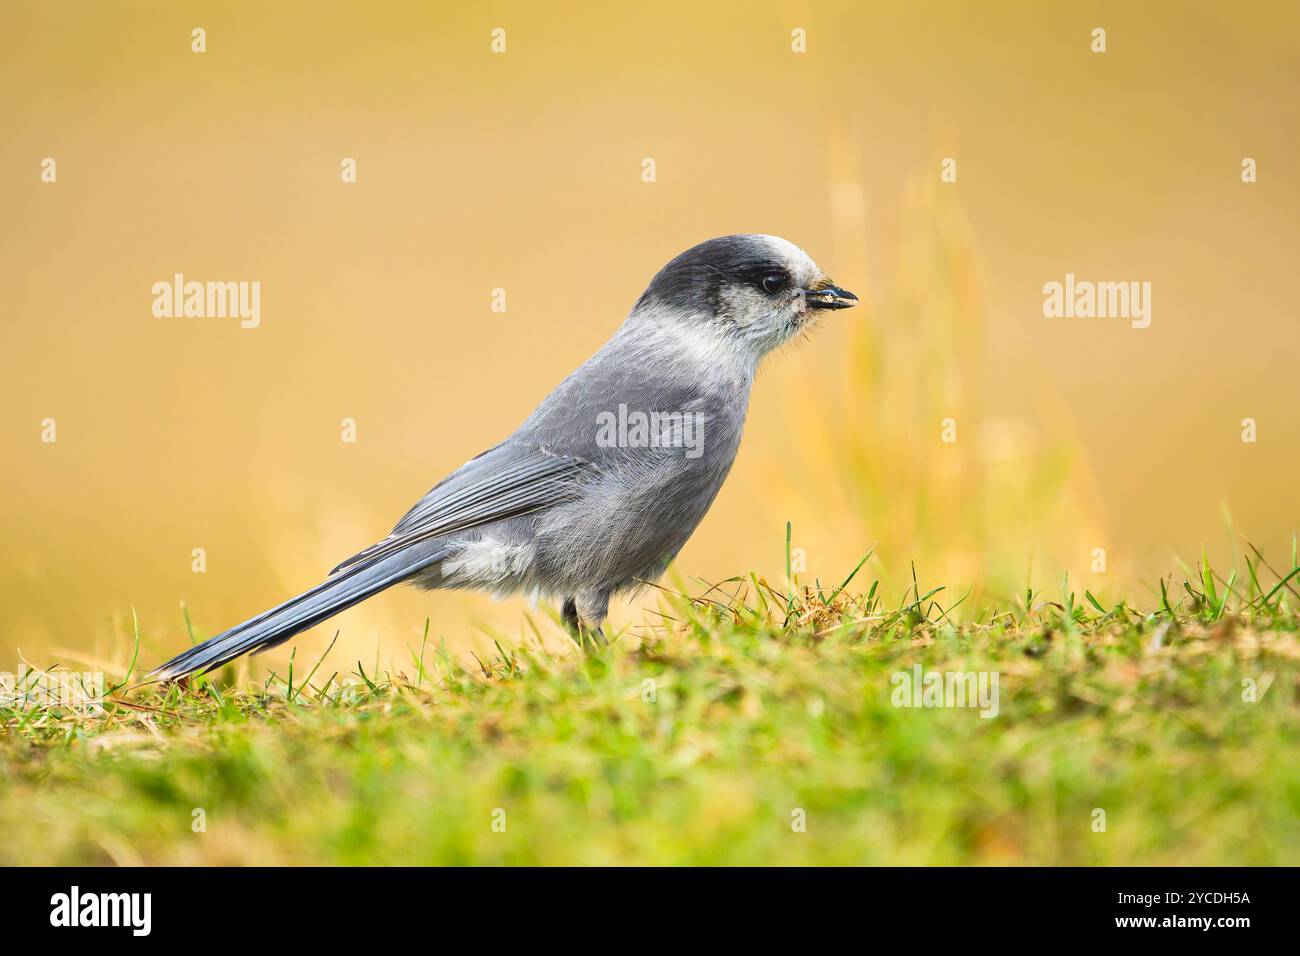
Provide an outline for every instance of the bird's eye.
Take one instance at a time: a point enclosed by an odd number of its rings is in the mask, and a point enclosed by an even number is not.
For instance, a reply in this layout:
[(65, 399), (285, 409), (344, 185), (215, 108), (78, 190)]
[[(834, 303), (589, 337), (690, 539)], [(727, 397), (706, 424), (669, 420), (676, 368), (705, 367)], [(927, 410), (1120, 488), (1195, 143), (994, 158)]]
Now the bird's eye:
[(761, 282), (761, 286), (764, 291), (769, 294), (774, 294), (780, 291), (786, 284), (786, 277), (779, 273), (772, 273), (762, 278)]

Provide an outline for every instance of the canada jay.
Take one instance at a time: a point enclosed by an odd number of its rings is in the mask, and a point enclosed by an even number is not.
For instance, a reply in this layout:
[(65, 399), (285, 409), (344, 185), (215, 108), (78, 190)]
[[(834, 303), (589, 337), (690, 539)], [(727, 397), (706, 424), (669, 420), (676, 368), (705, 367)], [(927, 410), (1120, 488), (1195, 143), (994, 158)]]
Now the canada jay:
[(340, 564), (321, 584), (177, 656), (157, 669), (158, 677), (173, 679), (210, 670), (248, 652), (272, 647), (400, 581), (426, 588), (471, 588), (502, 594), (524, 592), (563, 600), (562, 620), (579, 639), (605, 640), (600, 630), (611, 595), (660, 576), (707, 512), (731, 467), (739, 445), (752, 381), (763, 356), (808, 329), (820, 311), (850, 307), (857, 297), (833, 284), (804, 251), (782, 238), (760, 235), (734, 235), (708, 240), (680, 254), (658, 272), (613, 337), (549, 395), (511, 436), (443, 479), (400, 520), (390, 535)]

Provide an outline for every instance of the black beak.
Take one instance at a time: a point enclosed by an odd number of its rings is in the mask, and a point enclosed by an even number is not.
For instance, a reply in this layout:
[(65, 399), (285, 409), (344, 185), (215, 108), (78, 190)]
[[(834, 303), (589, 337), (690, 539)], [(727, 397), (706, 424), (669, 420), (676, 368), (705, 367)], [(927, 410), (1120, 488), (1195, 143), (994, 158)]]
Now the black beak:
[(835, 310), (848, 308), (857, 303), (858, 299), (853, 293), (833, 285), (829, 285), (818, 289), (805, 291), (804, 295), (809, 308), (820, 310)]

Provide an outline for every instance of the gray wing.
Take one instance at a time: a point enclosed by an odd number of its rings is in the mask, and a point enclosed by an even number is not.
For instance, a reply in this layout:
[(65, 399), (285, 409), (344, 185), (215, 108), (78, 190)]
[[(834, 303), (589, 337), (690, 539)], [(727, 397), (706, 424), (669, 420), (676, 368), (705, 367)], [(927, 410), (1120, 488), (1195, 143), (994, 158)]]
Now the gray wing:
[(368, 563), (404, 549), (417, 542), (519, 516), (571, 501), (578, 496), (588, 480), (599, 472), (597, 465), (577, 456), (554, 453), (536, 445), (509, 440), (477, 456), (430, 490), (397, 524), (389, 536), (345, 561), (330, 573), (337, 573), (361, 562)]

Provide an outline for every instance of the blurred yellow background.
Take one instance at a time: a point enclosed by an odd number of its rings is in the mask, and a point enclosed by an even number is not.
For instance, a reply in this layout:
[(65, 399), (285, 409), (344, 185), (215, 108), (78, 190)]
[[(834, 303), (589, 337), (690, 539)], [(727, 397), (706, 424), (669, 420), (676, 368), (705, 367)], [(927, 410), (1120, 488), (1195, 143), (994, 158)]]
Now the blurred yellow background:
[[(1284, 565), (1299, 518), (1295, 268), (1300, 252), (1296, 104), (1300, 78), (1300, 8), (1293, 4), (1178, 3), (364, 3), (6, 2), (0, 12), (0, 192), (3, 196), (0, 419), (6, 493), (0, 528), (0, 670), (64, 650), (120, 656), (135, 607), (149, 665), (187, 645), (180, 602), (207, 636), (313, 584), (339, 560), (377, 539), (439, 477), (504, 436), (617, 326), (655, 270), (680, 250), (716, 234), (766, 231), (799, 243), (865, 306), (831, 316), (811, 344), (774, 357), (760, 376), (737, 469), (674, 571), (683, 579), (783, 573), (786, 520), (811, 578), (838, 581), (874, 542), (881, 574), (900, 592), (916, 559), (923, 584), (998, 595), (1059, 579), (1140, 601), (1177, 555), (1230, 561), (1244, 534)], [(394, 590), (298, 641), (311, 657), (341, 628), (339, 659), (402, 663), (424, 625), (454, 648), (529, 634), (524, 601)], [(1152, 323), (1043, 317), (1043, 286), (1066, 276), (1152, 283)], [(179, 272), (191, 279), (261, 282), (261, 322), (153, 317), (151, 286)], [(642, 624), (653, 592), (613, 608), (614, 627)], [(1242, 158), (1258, 160), (1258, 183), (1241, 182)], [(944, 157), (957, 160), (957, 183), (939, 182)], [(1240, 441), (1244, 417), (1257, 419), (1258, 442)], [(955, 420), (957, 442), (940, 443), (941, 419)], [(340, 182), (344, 158), (356, 158), (357, 183)], [(490, 311), (492, 289), (507, 290), (507, 312)], [(1093, 28), (1107, 30), (1107, 52), (1091, 52)], [(356, 419), (357, 442), (340, 441), (343, 418)], [(44, 158), (57, 160), (57, 182), (40, 181)], [(206, 53), (191, 52), (193, 28), (206, 30)], [(205, 548), (207, 572), (192, 572), (192, 549)], [(806, 30), (807, 53), (791, 51), (793, 29)], [(490, 50), (495, 27), (506, 30), (506, 53)], [(560, 632), (541, 612), (533, 615), (550, 641)], [(41, 441), (45, 418), (56, 420), (57, 442)], [(1094, 548), (1106, 549), (1106, 572), (1093, 572)]]

